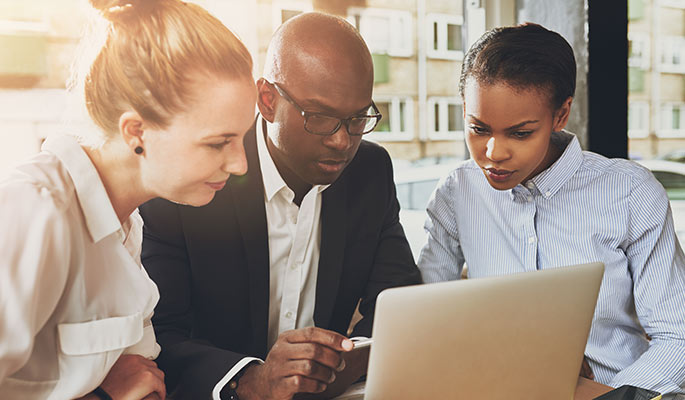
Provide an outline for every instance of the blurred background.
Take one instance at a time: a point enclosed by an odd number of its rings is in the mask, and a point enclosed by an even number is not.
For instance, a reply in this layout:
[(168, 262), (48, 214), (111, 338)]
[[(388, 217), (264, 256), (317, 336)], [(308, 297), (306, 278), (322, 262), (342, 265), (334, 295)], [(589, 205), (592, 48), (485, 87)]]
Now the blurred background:
[[(359, 29), (373, 54), (375, 73), (374, 99), (384, 117), (375, 132), (365, 137), (385, 146), (393, 158), (404, 227), (416, 253), (422, 243), (425, 206), (438, 180), (468, 155), (464, 143), (464, 125), (457, 83), (465, 49), (488, 28), (532, 21), (559, 32), (573, 45), (578, 63), (578, 87), (568, 129), (578, 134), (584, 148), (612, 157), (631, 157), (651, 169), (669, 191), (679, 236), (685, 237), (685, 181), (685, 0), (636, 0), (607, 2), (584, 0), (196, 0), (234, 31), (248, 47), (255, 61), (254, 77), (259, 77), (270, 36), (281, 23), (302, 12), (321, 11), (343, 16)], [(37, 152), (48, 134), (91, 128), (78, 119), (65, 125), (64, 116), (68, 108), (65, 86), (80, 37), (93, 10), (86, 0), (0, 0), (0, 175), (11, 166)]]

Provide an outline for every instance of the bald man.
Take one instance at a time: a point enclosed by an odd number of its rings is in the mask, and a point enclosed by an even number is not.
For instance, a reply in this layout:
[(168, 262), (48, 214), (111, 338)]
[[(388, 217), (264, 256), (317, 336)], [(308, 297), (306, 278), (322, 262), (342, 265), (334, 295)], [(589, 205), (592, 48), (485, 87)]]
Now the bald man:
[(142, 259), (146, 269), (159, 288), (161, 298), (152, 321), (162, 350), (157, 362), (166, 375), (167, 389), (180, 399), (291, 399), (295, 393), (320, 393), (343, 369), (342, 354), (353, 347), (346, 334), (357, 305), (362, 316), (350, 336), (370, 336), (377, 294), (389, 287), (420, 283), (420, 277), (401, 226), (390, 157), (379, 145), (362, 140), (362, 135), (373, 130), (381, 116), (372, 101), (373, 67), (370, 53), (357, 31), (343, 19), (319, 13), (308, 13), (289, 20), (275, 34), (268, 48), (264, 76), (257, 81), (259, 116), (244, 141), (249, 170), (244, 177), (232, 176), (210, 204), (198, 209), (155, 199), (140, 208), (145, 224)]

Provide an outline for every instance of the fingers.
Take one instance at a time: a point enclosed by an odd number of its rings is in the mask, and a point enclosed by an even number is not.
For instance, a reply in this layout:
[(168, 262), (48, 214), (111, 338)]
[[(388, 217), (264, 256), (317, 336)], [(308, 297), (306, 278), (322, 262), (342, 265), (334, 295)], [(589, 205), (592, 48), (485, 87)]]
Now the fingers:
[(318, 393), (322, 392), (326, 389), (327, 385), (319, 381), (299, 375), (297, 375), (286, 378), (283, 383), (288, 387), (288, 392), (295, 394), (296, 393)]
[(339, 369), (343, 361), (343, 359), (340, 353), (322, 345), (315, 343), (298, 343), (289, 345), (289, 349), (288, 360), (311, 360), (323, 365), (331, 369)]
[(290, 343), (317, 343), (337, 351), (350, 351), (354, 346), (352, 341), (346, 337), (336, 332), (314, 327), (311, 327), (289, 331), (283, 333), (285, 340)]
[(100, 386), (114, 398), (135, 398), (140, 399), (154, 394), (160, 399), (165, 399), (166, 395), (166, 391), (164, 381), (164, 373), (158, 369), (155, 362), (138, 355), (122, 355), (114, 364), (103, 381)]
[(138, 386), (141, 391), (146, 395), (156, 394), (161, 399), (165, 399), (166, 395), (166, 390), (164, 382), (164, 374), (155, 366), (153, 369), (146, 366), (143, 370), (139, 371), (137, 375), (138, 381), (134, 382), (134, 386)]
[(164, 376), (165, 378), (164, 372), (159, 369), (156, 364), (156, 363), (153, 362), (153, 365), (150, 367), (148, 367), (153, 374), (160, 380), (163, 382), (164, 382)]
[(298, 375), (306, 378), (315, 380), (324, 384), (328, 384), (334, 381), (336, 377), (335, 372), (330, 368), (311, 360), (296, 360), (288, 363), (286, 369), (286, 374), (292, 376), (296, 376)]

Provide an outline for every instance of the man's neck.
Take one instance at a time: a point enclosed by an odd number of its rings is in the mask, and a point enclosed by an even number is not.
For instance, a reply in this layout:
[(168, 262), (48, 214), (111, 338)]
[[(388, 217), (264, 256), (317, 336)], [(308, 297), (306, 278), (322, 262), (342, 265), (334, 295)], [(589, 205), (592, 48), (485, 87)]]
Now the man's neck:
[(303, 199), (312, 187), (312, 185), (304, 181), (291, 169), (282, 160), (278, 151), (273, 144), (265, 131), (264, 133), (266, 146), (277, 170), (286, 184), (294, 193), (294, 197), (293, 201), (298, 207), (302, 204)]

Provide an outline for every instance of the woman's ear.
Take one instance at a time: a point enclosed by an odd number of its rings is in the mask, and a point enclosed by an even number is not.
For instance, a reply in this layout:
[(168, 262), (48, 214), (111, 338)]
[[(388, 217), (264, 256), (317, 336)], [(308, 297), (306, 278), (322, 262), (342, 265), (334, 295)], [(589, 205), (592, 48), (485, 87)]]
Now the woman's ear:
[(570, 114), (571, 107), (573, 99), (573, 97), (568, 97), (559, 108), (555, 111), (554, 116), (554, 122), (553, 131), (558, 132), (562, 130), (566, 125), (568, 121)]
[(144, 149), (143, 137), (144, 129), (144, 124), (143, 120), (137, 112), (133, 111), (126, 111), (119, 117), (119, 132), (127, 145), (134, 153), (139, 154), (143, 153), (137, 148)]
[(264, 78), (260, 78), (257, 82), (258, 97), (257, 101), (257, 105), (261, 115), (266, 120), (271, 123), (273, 123), (275, 114), (275, 95), (271, 84)]

